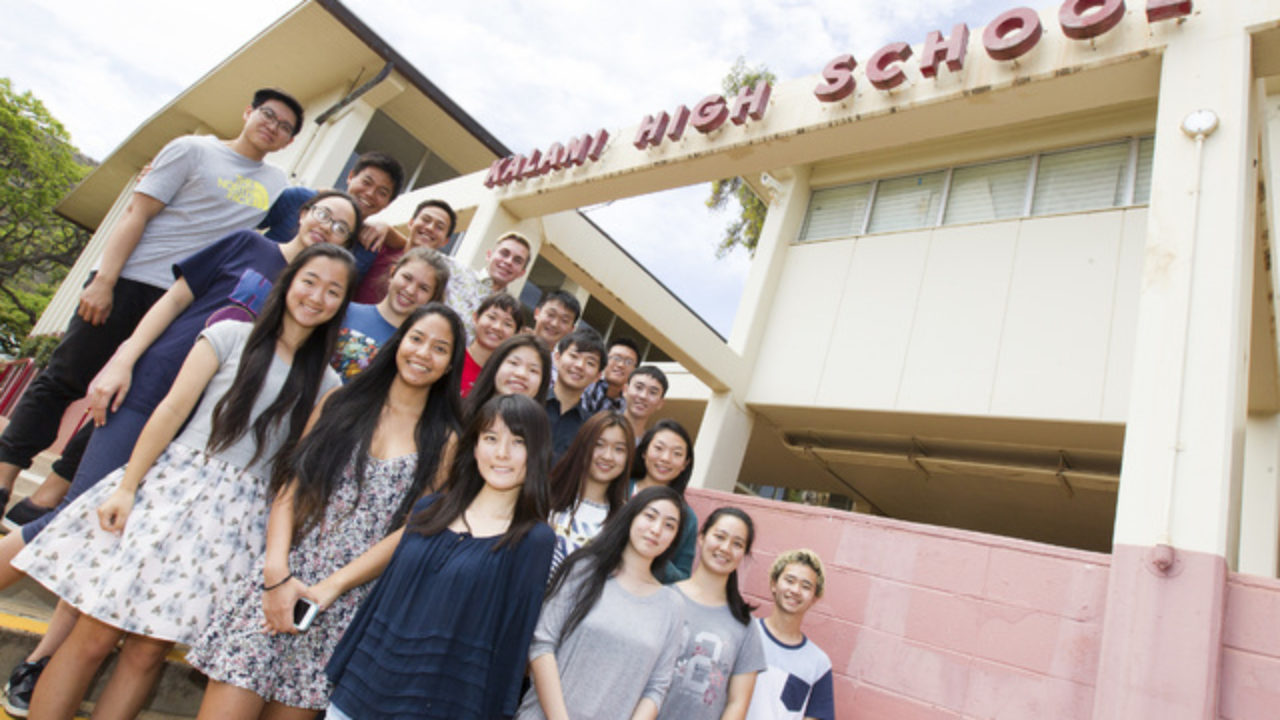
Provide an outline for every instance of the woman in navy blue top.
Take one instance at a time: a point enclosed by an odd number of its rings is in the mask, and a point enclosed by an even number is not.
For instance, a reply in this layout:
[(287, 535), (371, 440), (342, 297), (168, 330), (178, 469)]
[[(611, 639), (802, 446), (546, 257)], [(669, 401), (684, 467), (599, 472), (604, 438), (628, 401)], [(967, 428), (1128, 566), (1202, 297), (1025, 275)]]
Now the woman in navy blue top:
[(515, 714), (529, 643), (539, 612), (554, 545), (554, 534), (544, 521), (548, 511), (549, 428), (545, 410), (526, 396), (510, 395), (492, 398), (475, 414), (462, 437), (445, 491), (419, 501), (389, 565), (337, 647), (325, 671), (335, 685), (327, 718), (424, 718), (489, 720)]

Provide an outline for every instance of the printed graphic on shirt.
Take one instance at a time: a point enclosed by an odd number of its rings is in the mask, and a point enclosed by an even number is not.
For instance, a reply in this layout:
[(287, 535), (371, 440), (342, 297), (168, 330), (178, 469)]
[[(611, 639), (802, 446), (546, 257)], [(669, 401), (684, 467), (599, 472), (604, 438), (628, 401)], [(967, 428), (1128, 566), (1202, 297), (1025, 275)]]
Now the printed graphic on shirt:
[(732, 672), (731, 658), (724, 657), (725, 640), (714, 632), (703, 630), (695, 634), (690, 648), (692, 652), (677, 659), (672, 687), (673, 691), (693, 694), (700, 697), (702, 705), (713, 706), (721, 704)]
[(218, 185), (227, 191), (226, 195), (227, 199), (238, 204), (256, 208), (265, 212), (270, 206), (271, 202), (270, 195), (266, 187), (259, 182), (237, 174), (234, 180), (218, 179)]
[(357, 330), (350, 328), (343, 328), (340, 332), (336, 349), (331, 361), (331, 365), (345, 383), (367, 368), (374, 358), (379, 349), (379, 343), (373, 338)]
[(227, 299), (228, 304), (211, 313), (204, 326), (209, 327), (219, 322), (230, 320), (253, 322), (272, 287), (272, 282), (259, 273), (251, 269), (247, 269), (242, 272), (240, 280)]

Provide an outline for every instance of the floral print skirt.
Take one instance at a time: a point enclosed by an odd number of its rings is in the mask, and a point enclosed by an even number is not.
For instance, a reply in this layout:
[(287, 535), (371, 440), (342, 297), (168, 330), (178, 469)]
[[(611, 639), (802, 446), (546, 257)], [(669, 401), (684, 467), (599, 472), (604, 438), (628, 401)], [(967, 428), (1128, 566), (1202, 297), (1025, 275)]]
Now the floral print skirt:
[[(232, 584), (220, 597), (212, 621), (187, 654), (187, 662), (214, 680), (249, 690), (263, 698), (293, 707), (321, 710), (327, 706), (332, 687), (323, 669), (373, 583), (358, 586), (339, 596), (305, 633), (268, 635), (263, 630), (264, 615), (261, 568), (264, 562), (261, 552), (254, 562), (257, 573), (245, 581)], [(291, 550), (288, 563), (294, 576), (310, 587), (360, 556), (388, 533), (390, 520), (411, 487), (417, 464), (416, 453), (385, 460), (370, 457), (362, 486), (356, 482), (354, 462), (349, 462), (326, 507), (323, 521)]]
[(61, 512), (13, 561), (14, 565), (87, 615), (128, 632), (168, 641), (191, 643), (206, 627), (216, 595), (226, 586), (248, 579), (253, 559), (262, 557), (267, 515), (267, 481), (215, 457), (176, 442), (170, 444), (143, 478), (122, 534), (103, 531), (95, 511), (120, 484), (124, 468), (114, 471)]

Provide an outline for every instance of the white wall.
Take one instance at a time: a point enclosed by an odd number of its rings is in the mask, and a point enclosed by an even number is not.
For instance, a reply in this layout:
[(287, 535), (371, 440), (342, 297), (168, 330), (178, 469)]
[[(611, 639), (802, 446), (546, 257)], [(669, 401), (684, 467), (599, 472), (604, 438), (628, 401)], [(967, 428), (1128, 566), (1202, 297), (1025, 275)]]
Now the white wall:
[(1127, 398), (1147, 209), (1114, 210), (870, 236), (791, 246), (747, 400), (754, 403), (1117, 422), (1123, 422)]

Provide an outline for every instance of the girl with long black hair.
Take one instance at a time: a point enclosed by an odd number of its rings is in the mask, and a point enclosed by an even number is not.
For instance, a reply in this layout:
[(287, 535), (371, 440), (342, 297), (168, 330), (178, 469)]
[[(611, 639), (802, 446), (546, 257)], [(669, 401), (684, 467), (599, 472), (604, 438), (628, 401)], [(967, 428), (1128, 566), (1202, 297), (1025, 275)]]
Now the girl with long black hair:
[[(251, 575), (222, 595), (209, 627), (187, 655), (187, 660), (210, 678), (199, 717), (255, 718), (264, 713), (273, 717), (310, 717), (327, 705), (329, 692), (324, 666), (374, 579), (388, 563), (411, 505), (428, 491), (446, 452), (447, 441), (456, 434), (464, 329), (455, 312), (440, 303), (432, 303), (411, 312), (366, 370), (322, 402), (313, 415), (313, 426), (301, 442), (294, 462), (295, 476), (286, 483), (272, 483), (274, 500), (267, 530), (265, 554)], [(301, 597), (318, 604), (320, 612), (305, 634), (294, 626), (293, 609)], [(263, 633), (264, 614), (271, 633)]]
[[(665, 486), (677, 491), (682, 499), (692, 474), (694, 461), (693, 442), (687, 430), (673, 419), (663, 419), (650, 428), (642, 437), (636, 449), (631, 475), (634, 480), (629, 491), (635, 493), (648, 487)], [(658, 569), (658, 577), (665, 583), (677, 582), (690, 577), (695, 553), (695, 540), (698, 524), (697, 516), (688, 504), (684, 503), (684, 524), (680, 542), (670, 560)]]
[[(99, 665), (126, 634), (117, 667), (94, 712), (100, 717), (132, 717), (140, 710), (170, 646), (195, 639), (208, 619), (212, 597), (220, 588), (251, 571), (248, 564), (264, 540), (268, 483), (289, 471), (288, 458), (318, 397), (340, 383), (328, 363), (355, 280), (355, 264), (347, 250), (325, 243), (306, 248), (286, 268), (270, 292), (254, 325), (229, 320), (202, 331), (170, 390), (147, 422), (125, 467), (114, 472), (70, 505), (13, 562), (83, 613), (39, 680), (31, 704), (31, 717), (71, 718)], [(191, 418), (180, 436), (174, 435), (190, 414)]]
[(508, 394), (521, 394), (540, 402), (546, 396), (550, 381), (551, 363), (549, 351), (540, 339), (527, 332), (510, 337), (495, 349), (481, 371), (467, 397), (463, 401), (463, 418), (469, 418), (493, 397)]
[(551, 471), (552, 505), (550, 523), (557, 536), (554, 569), (568, 556), (598, 535), (607, 519), (618, 511), (625, 502), (630, 468), (631, 451), (634, 445), (631, 425), (621, 412), (605, 411), (592, 416), (580, 429), (565, 454)]
[(754, 539), (754, 525), (748, 513), (734, 507), (721, 507), (712, 512), (703, 525), (698, 539), (699, 561), (690, 578), (675, 585), (685, 602), (683, 645), (676, 661), (674, 678), (659, 715), (660, 720), (744, 720), (751, 700), (757, 674), (767, 668), (759, 634), (750, 627), (752, 606), (745, 601), (739, 590), (738, 571), (744, 556), (749, 555)]
[(351, 623), (325, 670), (335, 687), (325, 716), (332, 719), (382, 717), (481, 720), (510, 716), (516, 708), (528, 644), (537, 617), (555, 539), (545, 522), (548, 506), (547, 470), (551, 448), (549, 424), (544, 407), (519, 394), (494, 397), (477, 411), (461, 437), (445, 491), (417, 502), (389, 565)]
[(678, 492), (665, 486), (643, 489), (622, 507), (594, 540), (569, 556), (552, 577), (529, 653), (533, 687), (524, 697), (516, 720), (587, 718), (595, 720), (630, 720), (655, 717), (670, 683), (681, 630), (683, 603), (677, 591), (662, 585), (654, 573), (670, 558), (683, 527), (684, 505)]

